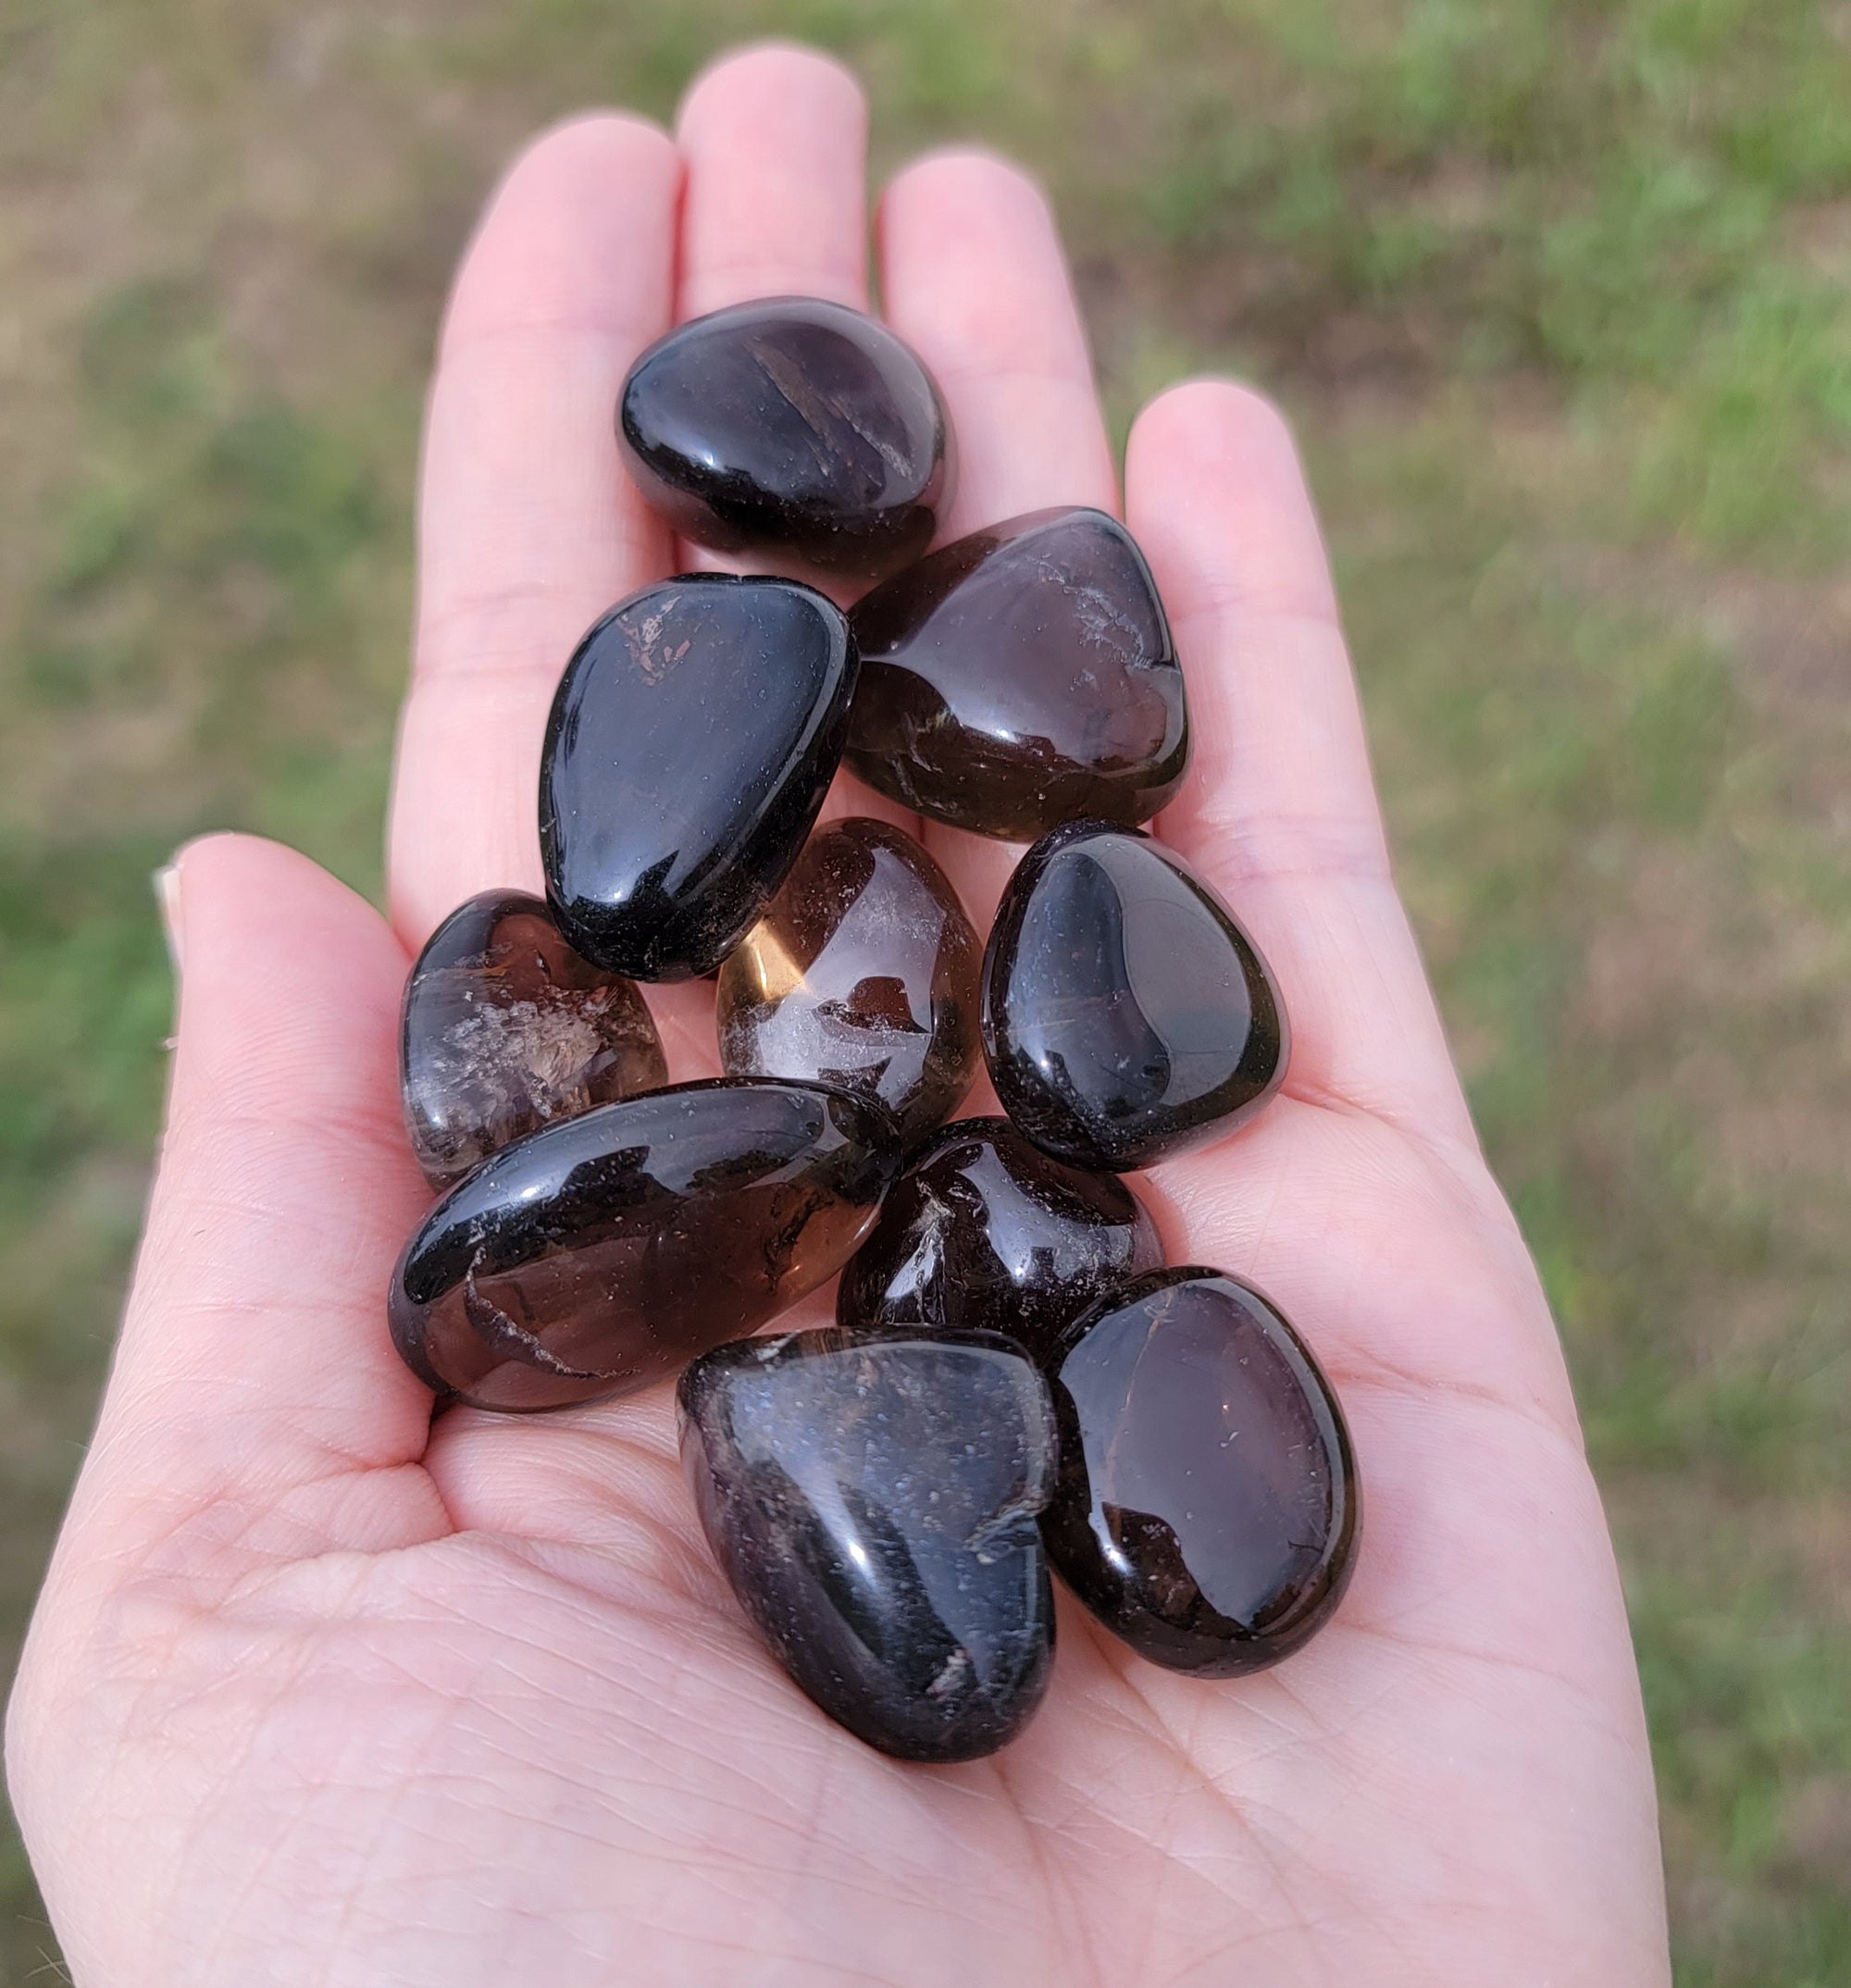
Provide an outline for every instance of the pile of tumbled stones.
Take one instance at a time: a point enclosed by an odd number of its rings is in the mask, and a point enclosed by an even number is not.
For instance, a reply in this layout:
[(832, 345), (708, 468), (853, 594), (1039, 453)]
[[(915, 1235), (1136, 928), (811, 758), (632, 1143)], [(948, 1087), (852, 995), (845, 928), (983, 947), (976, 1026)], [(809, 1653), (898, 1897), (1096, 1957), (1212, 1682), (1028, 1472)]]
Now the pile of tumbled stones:
[[(794, 1681), (826, 1712), (878, 1749), (925, 1761), (980, 1757), (1018, 1733), (1046, 1692), (1054, 1648), (1050, 1563), (1101, 1623), (1149, 1660), (1207, 1678), (1250, 1672), (1294, 1650), (1331, 1615), (1352, 1564), (1360, 1512), (1351, 1448), (1333, 1391), (1298, 1334), (1260, 1292), (1212, 1268), (1164, 1267), (1155, 1224), (1123, 1174), (1226, 1135), (1262, 1109), (1283, 1081), (1289, 1038), (1277, 988), (1254, 945), (1204, 879), (1141, 827), (1177, 790), (1188, 757), (1184, 681), (1149, 567), (1123, 526), (1094, 508), (1042, 510), (929, 551), (953, 474), (946, 410), (918, 357), (872, 318), (818, 300), (783, 298), (689, 322), (643, 353), (623, 388), (617, 434), (628, 473), (676, 532), (773, 570), (677, 576), (621, 601), (590, 629), (564, 671), (546, 733), (538, 814), (548, 898), (491, 890), (461, 906), (432, 937), (410, 976), (403, 1018), (404, 1098), (414, 1149), (441, 1199), (405, 1249), (390, 1292), (391, 1328), (404, 1361), (444, 1398), (527, 1412), (625, 1395), (678, 1373), (683, 1458), (706, 1535), (744, 1610)], [(942, 869), (911, 834), (871, 817), (814, 824), (839, 764), (911, 812), (979, 835), (1028, 842), (984, 945)], [(721, 1080), (673, 1085), (639, 982), (716, 974)], [(751, 1336), (839, 1273), (835, 1328)], [(982, 1056), (1006, 1114), (948, 1124)], [(863, 595), (847, 614), (792, 573)]]

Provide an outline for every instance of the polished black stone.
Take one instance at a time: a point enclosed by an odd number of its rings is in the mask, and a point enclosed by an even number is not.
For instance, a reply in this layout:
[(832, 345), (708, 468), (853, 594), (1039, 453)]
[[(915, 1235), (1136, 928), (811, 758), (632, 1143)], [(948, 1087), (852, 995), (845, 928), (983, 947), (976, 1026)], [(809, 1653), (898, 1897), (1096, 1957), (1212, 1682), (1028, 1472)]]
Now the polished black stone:
[(947, 1126), (915, 1155), (885, 1201), (876, 1224), (843, 1273), (839, 1287), (837, 1320), (849, 1328), (885, 1326), (932, 1331), (992, 1329), (1015, 1338), (1039, 1359), (1066, 1327), (1102, 1294), (1162, 1262), (1162, 1246), (1154, 1222), (1128, 1187), (1112, 1175), (1073, 1168), (1040, 1152), (1003, 1118), (967, 1119)]
[(984, 1028), (986, 1055), (1000, 1100), (1016, 1125), (1044, 1150), (1077, 1165), (1118, 1171), (1137, 1168), (1224, 1134), (1257, 1113), (1283, 1081), (1290, 1049), (1286, 1013), (1264, 961), (1226, 907), (1182, 859), (1146, 835), (1098, 823), (1078, 823), (1056, 831), (1035, 845), (1017, 866), (997, 914), (985, 963)]
[(1254, 1289), (1217, 1271), (1190, 1267), (1160, 1271), (1133, 1281), (1075, 1322), (1047, 1363), (1061, 1430), (1061, 1476), (1041, 1524), (1055, 1567), (1097, 1617), (1147, 1659), (1174, 1670), (1222, 1678), (1262, 1669), (1296, 1650), (1331, 1617), (1350, 1574), (1360, 1531), (1360, 1495), (1350, 1442), (1338, 1403), (1318, 1364), (1285, 1318)]
[(402, 1357), (429, 1385), (483, 1408), (528, 1411), (630, 1392), (669, 1373), (706, 1348), (764, 1324), (836, 1273), (865, 1234), (900, 1165), (891, 1121), (878, 1104), (816, 1087), (766, 1080), (725, 1080), (671, 1087), (559, 1122), (502, 1149), (463, 1179), (430, 1213), (401, 1256), (389, 1296), (390, 1326)]
[(984, 1334), (926, 1337), (835, 1329), (724, 1346), (690, 1366), (680, 1383), (683, 1459), (711, 1547), (749, 1616), (792, 1678), (824, 1710), (873, 1746), (907, 1759), (952, 1762), (994, 1752), (1020, 1731), (1044, 1695), (1051, 1662), (1053, 1622), (1049, 1578), (1035, 1518), (1050, 1493), (1056, 1446), (1046, 1383), (1012, 1342)]
[(656, 1026), (635, 984), (589, 963), (567, 943), (544, 903), (522, 892), (494, 889), (473, 897), (444, 920), (424, 947), (408, 979), (401, 1014), (401, 1091), (412, 1147), (430, 1185), (447, 1187), (490, 1153), (544, 1124), (667, 1083), (666, 1064)]
[(863, 666), (851, 721), (847, 763), (874, 788), (934, 818), (986, 835), (1027, 840), (1081, 816), (1136, 826), (1157, 813), (1174, 793), (1186, 769), (1188, 733), (1183, 676), (1150, 570), (1124, 527), (1099, 510), (1073, 506), (1023, 516), (950, 543), (862, 598), (851, 614)]
[(716, 1015), (723, 1064), (729, 1074), (787, 1076), (869, 1092), (887, 1105), (907, 1144), (942, 1122), (967, 1092), (980, 1061), (977, 1013), (982, 944), (943, 871), (913, 837), (885, 821), (850, 816), (815, 832), (764, 914), (725, 963), (718, 980)]
[(750, 926), (797, 858), (839, 762), (856, 671), (856, 654), (842, 615), (821, 594), (789, 580), (693, 575), (662, 582), (629, 597), (594, 625), (569, 663), (554, 701), (545, 738), (540, 793), (540, 833), (550, 901), (565, 935), (590, 960), (643, 980), (674, 980), (712, 972)]
[(950, 433), (943, 406), (925, 366), (890, 330), (862, 313), (819, 299), (785, 297), (733, 305), (677, 327), (642, 354), (625, 382), (616, 423), (627, 466), (647, 498), (684, 537), (718, 549), (756, 554), (762, 564), (869, 579), (893, 571), (924, 553), (950, 495)]

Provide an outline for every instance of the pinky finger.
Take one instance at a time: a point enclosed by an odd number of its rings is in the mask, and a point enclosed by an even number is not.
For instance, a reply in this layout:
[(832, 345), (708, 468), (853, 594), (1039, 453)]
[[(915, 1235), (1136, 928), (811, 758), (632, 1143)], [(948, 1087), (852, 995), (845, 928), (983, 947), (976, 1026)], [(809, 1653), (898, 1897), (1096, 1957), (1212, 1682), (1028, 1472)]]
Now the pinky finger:
[(1288, 427), (1263, 397), (1228, 381), (1197, 380), (1161, 394), (1137, 420), (1126, 453), (1127, 518), (1160, 582), (1188, 681), (1195, 752), (1184, 790), (1162, 816), (1162, 832), (1227, 898), (1273, 965), (1293, 1018), (1295, 1049), (1288, 1088), (1312, 1101), (1370, 1112), (1410, 1130), (1472, 1146), (1475, 1140), (1415, 941), (1393, 881), (1358, 698), (1317, 519)]

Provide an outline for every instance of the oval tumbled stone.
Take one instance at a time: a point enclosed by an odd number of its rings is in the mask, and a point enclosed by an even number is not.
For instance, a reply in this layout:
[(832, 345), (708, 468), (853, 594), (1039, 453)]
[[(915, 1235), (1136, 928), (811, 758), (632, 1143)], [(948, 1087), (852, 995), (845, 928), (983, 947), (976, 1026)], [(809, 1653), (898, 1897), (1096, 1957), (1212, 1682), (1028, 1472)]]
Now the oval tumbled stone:
[(473, 897), (446, 918), (427, 942), (408, 978), (402, 1012), (401, 1070), (404, 1114), (414, 1150), (430, 1185), (447, 1187), (489, 1154), (546, 1124), (666, 1084), (668, 1071), (655, 1024), (635, 984), (589, 962), (566, 942), (544, 903), (523, 892), (495, 889)]
[(841, 1276), (836, 1314), (841, 1325), (938, 1331), (988, 1329), (1009, 1335), (1037, 1358), (1048, 1352), (1065, 1328), (1104, 1293), (1162, 1262), (1162, 1243), (1149, 1211), (1124, 1182), (1109, 1174), (1075, 1169), (1041, 1153), (1004, 1119), (988, 1116), (949, 1124), (914, 1156), (885, 1200), (876, 1224)]
[(1041, 1522), (1055, 1567), (1096, 1616), (1145, 1658), (1176, 1671), (1224, 1678), (1265, 1668), (1298, 1648), (1331, 1617), (1349, 1577), (1360, 1531), (1360, 1496), (1350, 1442), (1339, 1406), (1321, 1369), (1290, 1325), (1262, 1296), (1235, 1278), (1195, 1267), (1162, 1270), (1135, 1281), (1076, 1321), (1048, 1361), (1062, 1444), (1059, 1483)]
[(762, 1325), (837, 1272), (866, 1232), (899, 1166), (890, 1124), (878, 1105), (815, 1087), (751, 1079), (680, 1085), (608, 1105), (542, 1129), (492, 1155), (440, 1201), (407, 1246), (394, 1274), (388, 1309), (395, 1346), (426, 1383), (483, 1408), (531, 1411), (632, 1391), (671, 1373), (711, 1346)]
[(546, 731), (540, 792), (540, 833), (550, 902), (565, 934), (588, 959), (643, 980), (674, 980), (712, 972), (752, 924), (799, 853), (839, 762), (857, 661), (844, 618), (826, 597), (791, 580), (691, 575), (646, 588), (607, 613), (585, 637), (561, 680)]
[(814, 1081), (875, 1095), (893, 1112), (904, 1143), (941, 1123), (968, 1089), (980, 1058), (976, 1013), (982, 945), (943, 871), (912, 836), (882, 821), (853, 816), (814, 832), (779, 890), (719, 972), (717, 1016), (723, 1065), (729, 1074), (772, 1075)]
[(639, 357), (623, 388), (616, 426), (628, 468), (646, 498), (683, 536), (705, 545), (829, 574), (873, 579), (924, 553), (950, 495), (950, 433), (942, 402), (922, 362), (891, 330), (848, 306), (814, 298), (785, 297), (745, 303), (691, 320), (663, 336)]
[(1000, 1100), (1017, 1126), (1046, 1151), (1076, 1165), (1116, 1171), (1139, 1168), (1229, 1131), (1260, 1111), (1284, 1079), (1290, 1046), (1286, 1013), (1264, 960), (1224, 903), (1180, 857), (1146, 835), (1099, 823), (1077, 823), (1047, 836), (1025, 854), (1003, 894), (985, 958), (984, 1025), (986, 1057)]
[(986, 835), (1028, 840), (1079, 816), (1135, 825), (1154, 815), (1174, 793), (1187, 766), (1188, 733), (1183, 676), (1149, 567), (1125, 528), (1104, 512), (1084, 507), (1038, 511), (954, 541), (864, 596), (851, 613), (863, 666), (851, 723), (847, 763), (874, 788), (934, 818)]
[(709, 1544), (747, 1614), (794, 1681), (829, 1715), (881, 1751), (912, 1760), (961, 1761), (995, 1751), (1019, 1732), (1044, 1696), (1051, 1662), (1053, 1619), (1046, 1559), (1035, 1522), (1054, 1480), (1055, 1435), (1045, 1381), (1017, 1346), (988, 1334), (926, 1337), (832, 1330), (726, 1345), (691, 1365), (679, 1385), (683, 1459)]

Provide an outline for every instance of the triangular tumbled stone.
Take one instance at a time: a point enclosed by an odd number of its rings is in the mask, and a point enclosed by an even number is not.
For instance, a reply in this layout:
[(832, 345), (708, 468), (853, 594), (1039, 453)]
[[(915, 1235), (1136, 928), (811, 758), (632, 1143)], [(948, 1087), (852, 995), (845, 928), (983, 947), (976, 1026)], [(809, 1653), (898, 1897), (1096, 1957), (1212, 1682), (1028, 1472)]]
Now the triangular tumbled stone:
[(1075, 1165), (1116, 1171), (1139, 1168), (1230, 1130), (1260, 1110), (1283, 1080), (1289, 1050), (1286, 1013), (1262, 957), (1224, 903), (1181, 858), (1146, 835), (1099, 823), (1078, 823), (1048, 835), (1026, 853), (1010, 882), (995, 921), (985, 965), (985, 1050), (999, 1097), (1016, 1125), (1041, 1149)]
[(822, 1708), (869, 1744), (903, 1758), (945, 1761), (987, 1755), (1015, 1735), (1039, 1702), (1049, 1679), (1053, 1629), (1049, 1577), (1036, 1522), (1054, 1478), (1055, 1434), (1046, 1384), (1019, 1347), (990, 1334), (926, 1336), (834, 1330), (726, 1345), (693, 1364), (682, 1379), (683, 1456), (711, 1547), (747, 1613), (789, 1674)]
[(1099, 510), (1071, 506), (1022, 516), (950, 543), (863, 597), (851, 615), (863, 663), (847, 754), (853, 771), (882, 792), (938, 820), (985, 835), (1027, 840), (1078, 816), (1137, 825), (1157, 813), (1174, 792), (1186, 768), (1188, 736), (1183, 676), (1149, 567), (1124, 526)]

